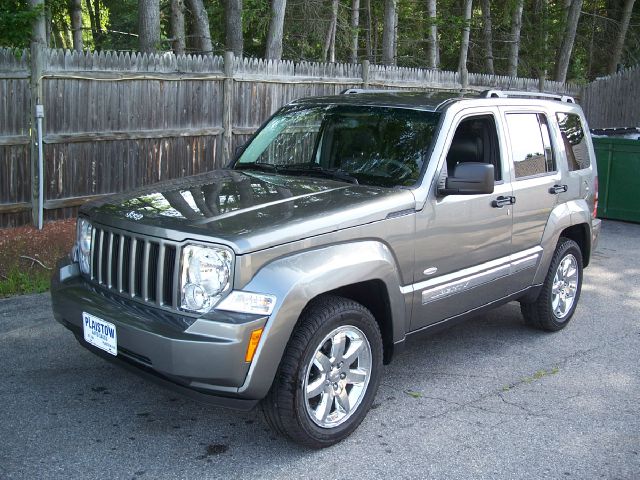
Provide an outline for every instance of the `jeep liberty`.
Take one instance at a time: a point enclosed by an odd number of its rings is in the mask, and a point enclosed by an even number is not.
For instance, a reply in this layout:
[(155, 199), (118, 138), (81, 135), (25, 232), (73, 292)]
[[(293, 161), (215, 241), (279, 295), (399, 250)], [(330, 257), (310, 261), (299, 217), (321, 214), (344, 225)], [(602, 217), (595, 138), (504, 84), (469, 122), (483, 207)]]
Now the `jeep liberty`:
[(170, 387), (219, 405), (248, 410), (260, 403), (270, 427), (294, 441), (316, 449), (337, 443), (355, 430), (369, 411), (381, 380), (382, 366), (399, 353), (408, 335), (433, 330), (510, 301), (519, 301), (525, 324), (549, 331), (562, 330), (574, 314), (581, 291), (583, 268), (587, 266), (598, 238), (596, 163), (588, 127), (580, 107), (570, 97), (494, 90), (478, 94), (456, 94), (350, 90), (341, 95), (297, 100), (277, 111), (245, 145), (228, 168), (148, 186), (133, 192), (106, 197), (81, 207), (77, 223), (77, 241), (70, 256), (60, 263), (51, 283), (54, 315), (89, 350)]

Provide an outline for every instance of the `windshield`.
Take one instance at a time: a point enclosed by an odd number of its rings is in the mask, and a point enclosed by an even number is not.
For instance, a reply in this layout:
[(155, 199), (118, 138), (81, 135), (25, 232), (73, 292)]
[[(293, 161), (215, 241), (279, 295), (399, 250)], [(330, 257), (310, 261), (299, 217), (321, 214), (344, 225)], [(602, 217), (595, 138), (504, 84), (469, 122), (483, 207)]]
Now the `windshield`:
[(277, 115), (258, 133), (239, 158), (233, 168), (269, 170), (289, 174), (317, 176), (327, 176), (355, 183), (388, 187), (413, 185), (419, 177), (439, 119), (439, 113), (384, 107), (326, 105), (288, 108)]

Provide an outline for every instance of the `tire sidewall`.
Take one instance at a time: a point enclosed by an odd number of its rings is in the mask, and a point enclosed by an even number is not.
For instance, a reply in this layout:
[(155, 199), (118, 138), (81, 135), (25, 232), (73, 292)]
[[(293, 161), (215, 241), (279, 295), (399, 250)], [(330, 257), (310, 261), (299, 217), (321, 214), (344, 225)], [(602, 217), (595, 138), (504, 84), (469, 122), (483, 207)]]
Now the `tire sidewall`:
[[(571, 319), (577, 307), (580, 297), (583, 278), (583, 268), (581, 251), (576, 243), (571, 240), (567, 240), (558, 248), (548, 273), (546, 299), (547, 317), (552, 326), (558, 329), (563, 328)], [(553, 296), (552, 287), (554, 278), (557, 270), (563, 259), (570, 254), (576, 258), (578, 273), (578, 279), (576, 293), (573, 303), (567, 315), (563, 318), (559, 318), (554, 314), (552, 303)]]
[[(315, 332), (306, 348), (296, 371), (294, 401), (298, 424), (306, 434), (315, 439), (320, 445), (331, 445), (349, 436), (360, 424), (370, 409), (379, 385), (382, 366), (382, 344), (379, 330), (376, 322), (369, 313), (353, 309), (346, 309), (338, 314), (333, 316), (327, 321)], [(372, 361), (370, 378), (365, 395), (355, 411), (344, 423), (332, 428), (323, 428), (315, 424), (307, 413), (305, 396), (303, 391), (307, 372), (307, 368), (318, 345), (328, 333), (341, 326), (350, 325), (356, 327), (362, 331), (370, 345)]]

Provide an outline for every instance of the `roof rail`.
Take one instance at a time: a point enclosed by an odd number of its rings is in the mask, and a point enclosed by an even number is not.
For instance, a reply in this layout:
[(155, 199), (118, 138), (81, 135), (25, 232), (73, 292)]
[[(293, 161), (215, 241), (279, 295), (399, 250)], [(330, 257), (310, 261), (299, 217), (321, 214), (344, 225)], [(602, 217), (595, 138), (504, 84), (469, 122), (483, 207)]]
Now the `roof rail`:
[(352, 88), (348, 88), (339, 93), (342, 95), (349, 94), (379, 93), (401, 93), (412, 92), (411, 90), (401, 89), (374, 89)]
[(568, 103), (576, 103), (574, 98), (570, 96), (559, 94), (523, 91), (501, 90), (487, 90), (482, 93), (482, 97), (487, 98), (534, 98), (555, 100)]

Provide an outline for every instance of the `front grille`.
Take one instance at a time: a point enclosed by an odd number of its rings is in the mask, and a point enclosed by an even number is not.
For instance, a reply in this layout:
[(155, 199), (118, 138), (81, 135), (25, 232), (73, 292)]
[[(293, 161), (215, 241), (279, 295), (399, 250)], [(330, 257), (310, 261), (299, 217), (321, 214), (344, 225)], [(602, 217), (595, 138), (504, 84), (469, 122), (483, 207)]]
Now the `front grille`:
[(92, 236), (91, 280), (107, 289), (156, 306), (177, 308), (178, 262), (179, 258), (177, 245), (169, 241), (136, 235), (126, 232), (94, 226)]

